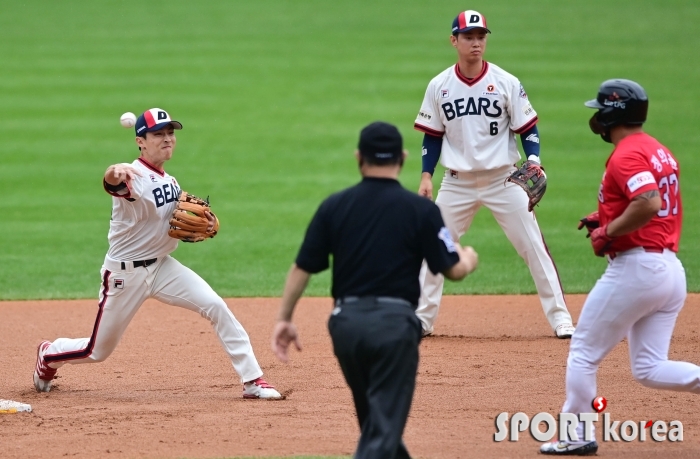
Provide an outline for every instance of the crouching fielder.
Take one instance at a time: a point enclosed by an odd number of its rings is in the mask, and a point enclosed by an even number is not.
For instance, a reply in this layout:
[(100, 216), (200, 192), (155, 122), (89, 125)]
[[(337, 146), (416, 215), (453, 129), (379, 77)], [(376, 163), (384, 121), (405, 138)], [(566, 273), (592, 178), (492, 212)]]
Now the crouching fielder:
[[(646, 120), (648, 101), (646, 93), (640, 85), (630, 80), (606, 80), (599, 89), (597, 98), (584, 105), (598, 110), (590, 120), (591, 130), (616, 147), (608, 160), (598, 196), (598, 211), (582, 219), (579, 228), (587, 227), (595, 255), (608, 257), (609, 265), (587, 297), (571, 343), (566, 376), (566, 399), (562, 412), (578, 414), (592, 411), (592, 401), (596, 396), (596, 375), (600, 362), (622, 340), (627, 336), (633, 377), (642, 384), (653, 388), (700, 393), (700, 368), (692, 363), (668, 361), (668, 351), (676, 319), (686, 299), (686, 280), (683, 266), (677, 257), (681, 229), (682, 211), (679, 181), (679, 165), (668, 149), (642, 130), (642, 125)], [(592, 441), (584, 441), (582, 423), (577, 432), (579, 438), (544, 444), (541, 449), (542, 454), (565, 455), (594, 455), (598, 448), (594, 435)]]

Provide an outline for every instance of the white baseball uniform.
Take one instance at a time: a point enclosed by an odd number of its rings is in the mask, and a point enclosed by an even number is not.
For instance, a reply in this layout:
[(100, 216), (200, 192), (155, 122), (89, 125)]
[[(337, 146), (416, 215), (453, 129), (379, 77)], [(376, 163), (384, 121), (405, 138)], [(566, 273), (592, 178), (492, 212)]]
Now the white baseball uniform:
[(91, 336), (77, 339), (61, 338), (55, 340), (43, 356), (49, 366), (56, 369), (67, 363), (76, 364), (102, 362), (112, 353), (129, 323), (145, 300), (152, 297), (164, 303), (185, 308), (196, 312), (211, 322), (236, 371), (244, 383), (259, 378), (263, 373), (256, 359), (247, 333), (228, 308), (226, 304), (200, 276), (171, 257), (170, 253), (176, 249), (178, 241), (168, 236), (169, 221), (181, 191), (175, 178), (139, 158), (131, 164), (143, 175), (134, 177), (125, 195), (113, 194), (113, 208), (108, 238), (110, 246), (101, 270), (102, 280), (99, 295), (99, 309)]
[[(473, 79), (464, 78), (456, 65), (450, 67), (430, 81), (414, 127), (427, 134), (443, 138), (440, 158), (443, 166), (447, 168), (436, 201), (453, 238), (457, 240), (468, 230), (478, 209), (483, 205), (490, 210), (512, 244), (529, 268), (539, 295), (544, 312), (553, 330), (559, 325), (572, 323), (565, 301), (557, 271), (539, 228), (534, 213), (528, 212), (528, 198), (521, 188), (505, 180), (512, 173), (521, 156), (517, 148), (515, 134), (527, 131), (538, 122), (537, 115), (518, 79), (494, 64), (484, 61), (481, 73)], [(439, 309), (444, 281), (443, 275), (433, 275), (424, 265), (421, 274), (422, 295), (416, 312), (426, 332), (431, 332)]]

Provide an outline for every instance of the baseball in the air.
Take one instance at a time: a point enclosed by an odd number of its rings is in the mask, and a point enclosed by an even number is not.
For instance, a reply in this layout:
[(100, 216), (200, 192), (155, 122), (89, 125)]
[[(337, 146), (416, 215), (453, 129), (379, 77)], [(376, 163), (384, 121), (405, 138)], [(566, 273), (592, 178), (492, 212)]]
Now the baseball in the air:
[(129, 128), (134, 127), (135, 124), (137, 119), (135, 115), (131, 112), (127, 112), (120, 116), (120, 124), (125, 128)]

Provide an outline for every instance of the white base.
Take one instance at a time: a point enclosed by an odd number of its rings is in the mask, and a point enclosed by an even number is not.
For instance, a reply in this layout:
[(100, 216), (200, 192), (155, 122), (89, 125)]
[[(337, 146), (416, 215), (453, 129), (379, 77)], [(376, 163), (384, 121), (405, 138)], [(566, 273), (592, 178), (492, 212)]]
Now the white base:
[(0, 399), (0, 414), (11, 414), (19, 412), (31, 412), (32, 410), (31, 405), (9, 400)]

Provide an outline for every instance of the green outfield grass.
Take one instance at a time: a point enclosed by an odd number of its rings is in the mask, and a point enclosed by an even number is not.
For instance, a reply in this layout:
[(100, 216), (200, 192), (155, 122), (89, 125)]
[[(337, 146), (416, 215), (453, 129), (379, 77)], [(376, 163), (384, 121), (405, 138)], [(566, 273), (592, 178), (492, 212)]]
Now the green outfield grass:
[[(4, 214), (0, 244), (0, 299), (89, 298), (98, 295), (100, 265), (107, 247), (110, 198), (101, 190), (101, 177), (108, 164), (133, 160), (137, 154), (132, 132), (118, 126), (120, 113), (162, 107), (184, 124), (175, 157), (166, 167), (188, 192), (210, 197), (223, 225), (217, 238), (200, 244), (182, 245), (174, 255), (205, 277), (222, 296), (278, 296), (312, 213), (324, 197), (359, 180), (353, 154), (360, 127), (379, 118), (399, 125), (411, 153), (401, 179), (408, 189), (418, 189), (421, 135), (411, 128), (429, 79), (456, 61), (448, 40), (452, 17), (467, 7), (485, 13), (492, 32), (485, 57), (520, 77), (539, 115), (543, 162), (551, 184), (536, 214), (567, 293), (588, 291), (605, 268), (605, 261), (592, 256), (588, 242), (576, 228), (577, 220), (595, 208), (597, 189), (610, 147), (588, 131), (587, 121), (592, 112), (582, 106), (605, 78), (633, 78), (647, 88), (651, 102), (647, 130), (671, 148), (681, 163), (685, 224), (680, 255), (687, 269), (689, 290), (700, 291), (699, 181), (692, 178), (699, 171), (700, 119), (696, 106), (700, 98), (700, 67), (697, 62), (699, 7), (696, 1), (668, 0), (485, 2), (396, 0), (340, 2), (321, 1), (168, 1), (47, 1), (5, 2), (0, 19), (0, 105), (2, 109), (0, 180)], [(447, 285), (446, 293), (531, 293), (535, 290), (528, 271), (488, 212), (482, 209), (463, 241), (479, 250), (481, 267), (468, 281)], [(329, 277), (327, 273), (314, 277), (307, 293), (311, 295), (329, 295)]]

